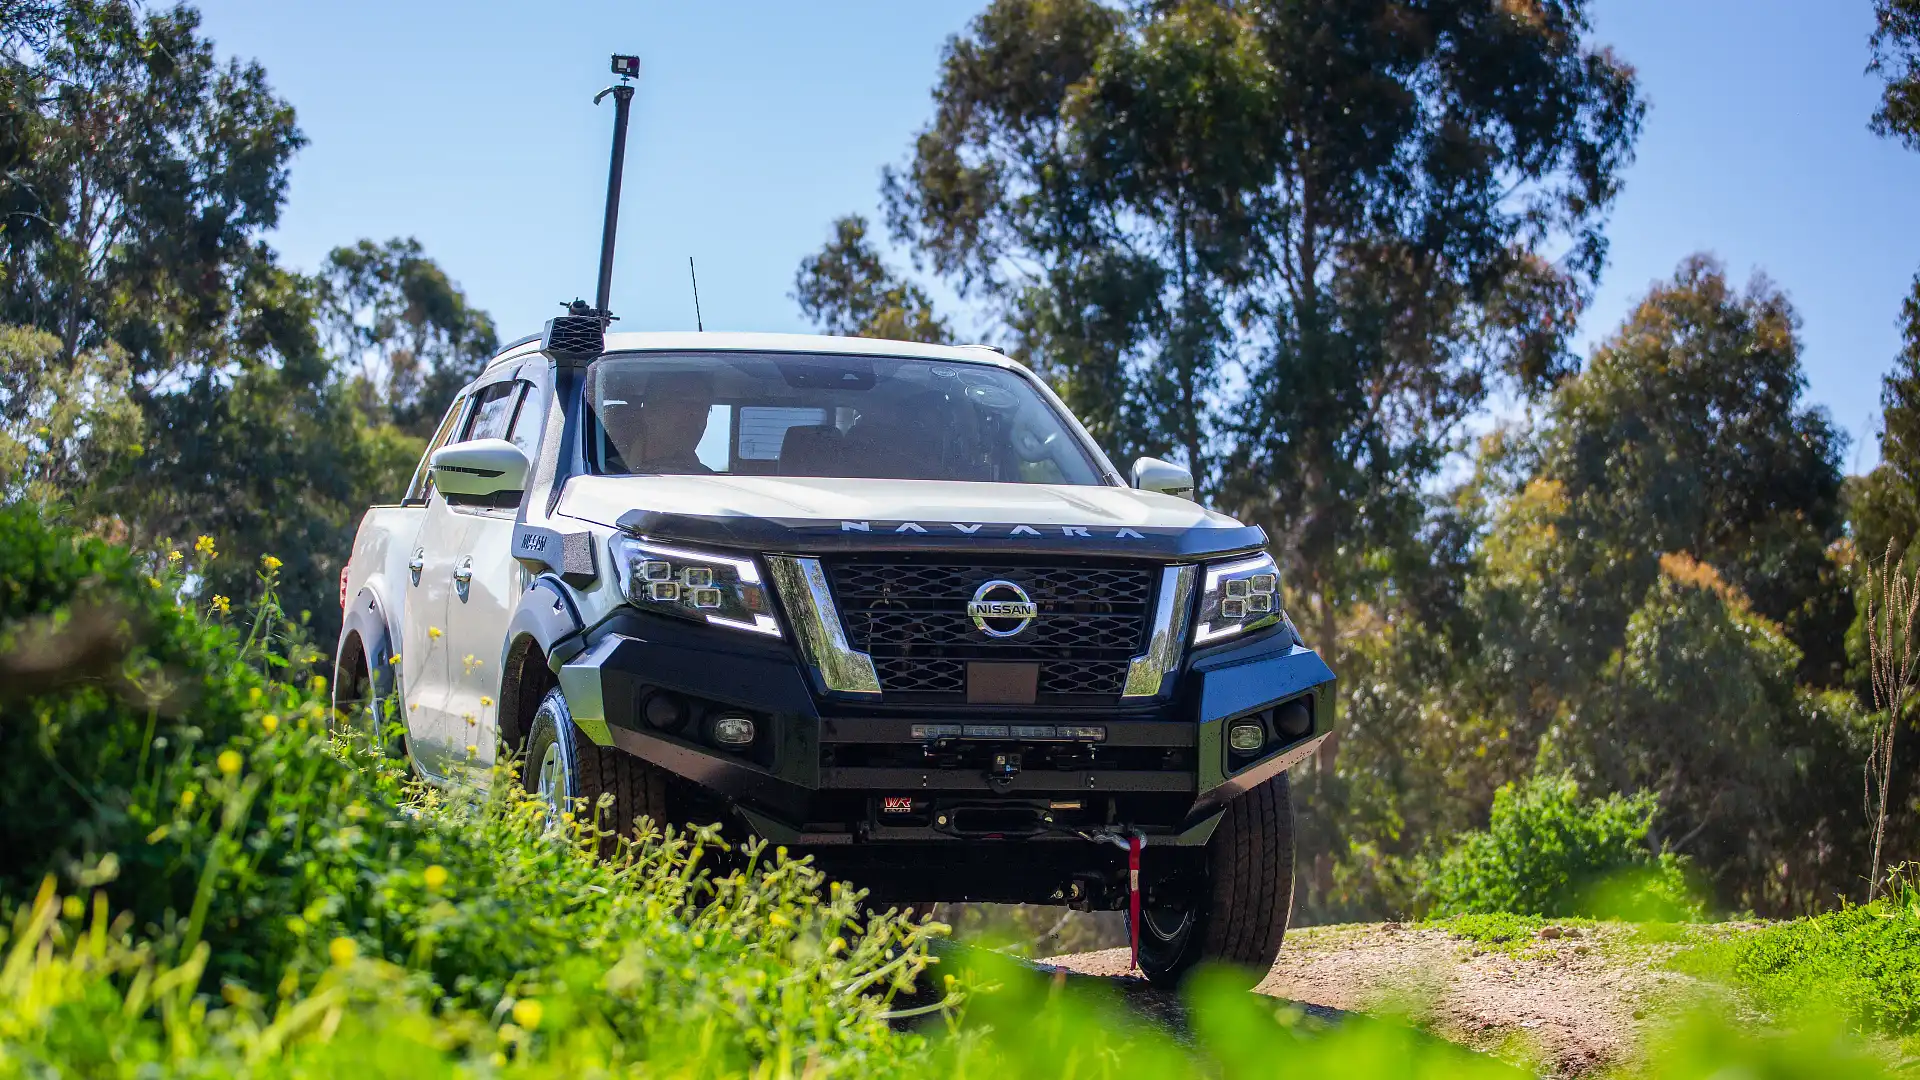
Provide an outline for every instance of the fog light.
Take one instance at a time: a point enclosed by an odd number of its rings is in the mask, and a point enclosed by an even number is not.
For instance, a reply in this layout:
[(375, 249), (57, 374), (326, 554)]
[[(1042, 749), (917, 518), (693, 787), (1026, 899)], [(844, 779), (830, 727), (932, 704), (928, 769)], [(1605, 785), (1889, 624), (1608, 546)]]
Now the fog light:
[(714, 720), (712, 726), (712, 739), (718, 745), (734, 748), (744, 747), (752, 744), (755, 738), (755, 726), (751, 718), (738, 714), (723, 714)]
[(1313, 724), (1312, 714), (1305, 701), (1298, 700), (1287, 703), (1276, 710), (1274, 717), (1276, 727), (1281, 733), (1290, 737), (1298, 737), (1306, 735), (1312, 730)]
[(642, 705), (642, 714), (648, 723), (657, 728), (671, 730), (679, 728), (686, 720), (686, 708), (677, 696), (663, 692), (657, 692), (648, 696)]
[(1236, 751), (1244, 752), (1255, 751), (1261, 748), (1265, 742), (1265, 730), (1258, 722), (1237, 722), (1230, 727), (1228, 735), (1229, 746)]

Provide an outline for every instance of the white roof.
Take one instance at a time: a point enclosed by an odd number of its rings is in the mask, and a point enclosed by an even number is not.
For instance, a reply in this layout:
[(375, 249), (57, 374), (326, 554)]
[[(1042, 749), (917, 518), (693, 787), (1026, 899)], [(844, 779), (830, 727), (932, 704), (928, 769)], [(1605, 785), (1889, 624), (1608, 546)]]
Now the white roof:
[[(800, 352), (904, 357), (978, 363), (1008, 368), (1021, 367), (996, 350), (981, 345), (944, 345), (882, 339), (781, 333), (666, 331), (662, 332), (612, 332), (605, 336), (605, 352), (662, 351), (682, 352), (695, 351)], [(518, 358), (539, 350), (537, 340), (507, 350), (495, 362), (511, 357)]]

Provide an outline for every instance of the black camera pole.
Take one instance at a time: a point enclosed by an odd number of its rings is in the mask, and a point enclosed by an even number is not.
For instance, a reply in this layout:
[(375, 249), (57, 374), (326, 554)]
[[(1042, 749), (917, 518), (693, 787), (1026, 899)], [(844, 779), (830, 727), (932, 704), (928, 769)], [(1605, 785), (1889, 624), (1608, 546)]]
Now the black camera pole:
[(615, 128), (606, 201), (596, 301), (592, 308), (579, 298), (563, 305), (568, 314), (547, 321), (541, 336), (541, 348), (562, 367), (576, 368), (591, 362), (604, 352), (606, 331), (614, 317), (609, 309), (614, 251), (629, 114), (634, 88), (627, 82), (639, 74), (638, 57), (614, 54), (611, 69), (622, 81), (601, 91), (593, 98), (596, 105), (610, 93), (616, 100)]
[(613, 71), (621, 77), (622, 83), (602, 90), (594, 99), (596, 105), (610, 93), (614, 96), (616, 107), (615, 123), (608, 182), (595, 308), (604, 323), (611, 320), (610, 303), (611, 282), (626, 143), (631, 103), (636, 89), (626, 81), (638, 74), (638, 58), (616, 55), (613, 59)]

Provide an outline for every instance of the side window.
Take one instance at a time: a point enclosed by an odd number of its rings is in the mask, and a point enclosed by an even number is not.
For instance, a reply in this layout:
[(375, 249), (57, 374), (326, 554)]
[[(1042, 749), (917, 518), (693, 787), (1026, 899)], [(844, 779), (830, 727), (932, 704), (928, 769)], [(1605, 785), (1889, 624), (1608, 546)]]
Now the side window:
[(523, 384), (516, 382), (502, 382), (483, 388), (476, 396), (473, 417), (460, 441), (503, 438), (507, 436)]
[(512, 442), (526, 454), (530, 462), (536, 460), (544, 426), (544, 411), (540, 408), (542, 397), (530, 383), (515, 383), (520, 389), (510, 428), (505, 437)]
[(431, 473), (427, 467), (433, 452), (447, 443), (461, 418), (467, 401), (466, 397), (460, 397), (455, 400), (426, 449), (406, 492), (403, 504), (419, 504), (427, 501), (432, 491)]

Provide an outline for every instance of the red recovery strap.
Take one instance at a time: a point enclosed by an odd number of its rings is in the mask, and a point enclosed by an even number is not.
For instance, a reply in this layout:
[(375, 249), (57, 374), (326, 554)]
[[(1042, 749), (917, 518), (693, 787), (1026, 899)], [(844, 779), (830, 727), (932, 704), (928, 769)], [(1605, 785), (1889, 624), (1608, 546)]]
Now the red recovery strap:
[(1144, 838), (1136, 833), (1129, 837), (1128, 850), (1130, 888), (1129, 903), (1132, 971), (1139, 971), (1139, 947), (1141, 914), (1140, 895), (1140, 864)]

